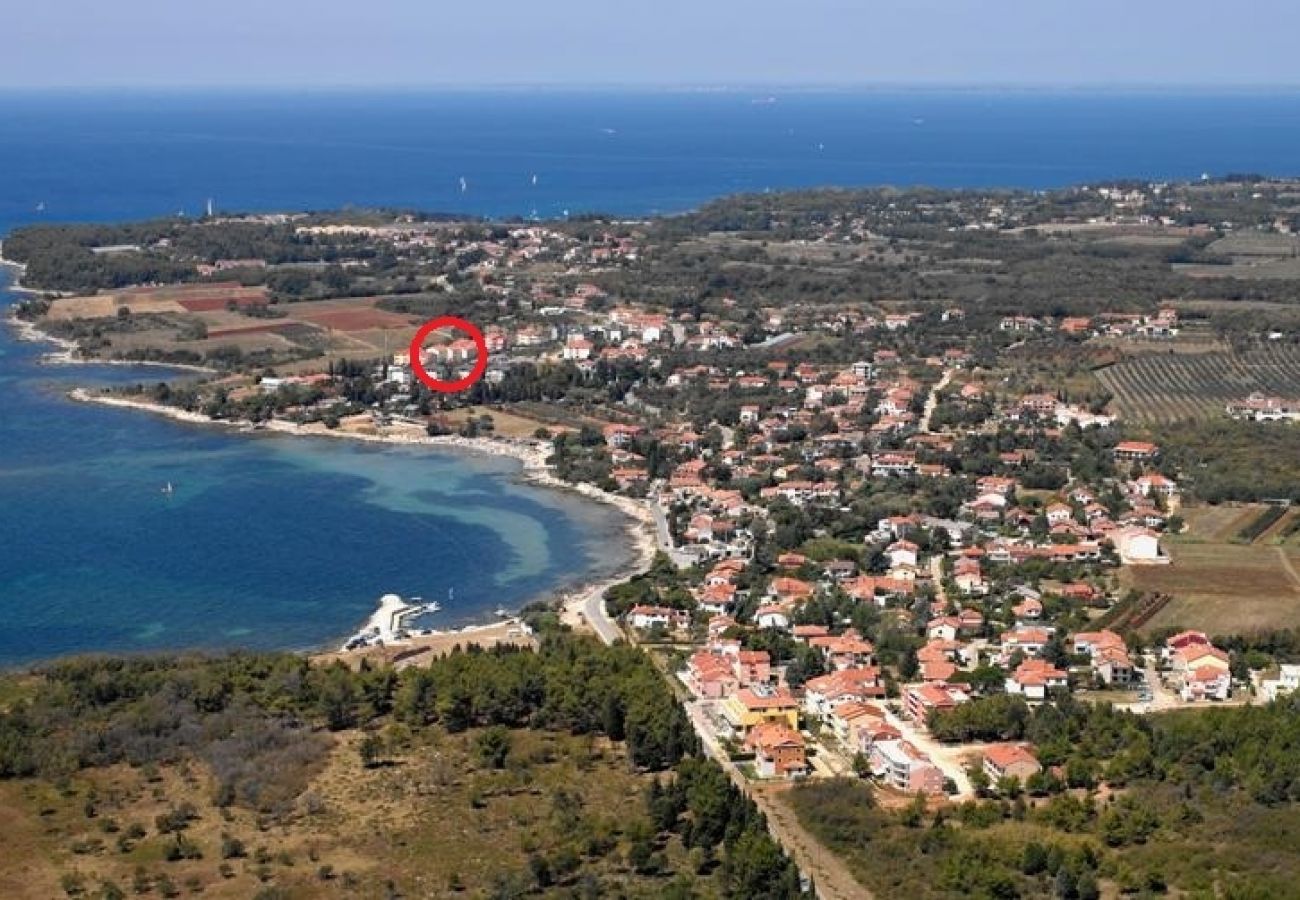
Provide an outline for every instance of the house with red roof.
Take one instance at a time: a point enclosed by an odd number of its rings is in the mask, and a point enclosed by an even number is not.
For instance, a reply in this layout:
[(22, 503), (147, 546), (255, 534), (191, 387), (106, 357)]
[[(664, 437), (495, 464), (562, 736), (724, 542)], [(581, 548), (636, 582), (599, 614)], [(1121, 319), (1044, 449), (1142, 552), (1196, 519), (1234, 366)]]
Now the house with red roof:
[(615, 423), (603, 426), (602, 433), (607, 445), (612, 448), (623, 449), (631, 445), (635, 438), (644, 433), (644, 429), (639, 426), (619, 424)]
[(1166, 662), (1170, 662), (1175, 654), (1188, 648), (1195, 646), (1209, 647), (1213, 644), (1204, 632), (1192, 630), (1184, 630), (1167, 638), (1161, 650), (1162, 659)]
[(797, 778), (807, 774), (808, 767), (804, 740), (798, 731), (780, 722), (764, 722), (753, 727), (745, 739), (745, 746), (755, 753), (754, 769), (760, 778)]
[(920, 724), (925, 724), (931, 712), (949, 710), (969, 700), (969, 695), (963, 687), (944, 683), (924, 683), (907, 687), (904, 692), (904, 706), (907, 717)]
[(844, 703), (881, 699), (885, 696), (880, 670), (876, 667), (860, 666), (841, 670), (811, 679), (805, 684), (804, 707), (808, 714), (819, 719), (827, 719), (833, 709)]
[(800, 602), (811, 597), (814, 592), (814, 586), (807, 582), (792, 577), (777, 577), (772, 580), (768, 590), (769, 594), (779, 602)]
[(874, 658), (874, 645), (869, 641), (861, 637), (855, 629), (849, 629), (840, 635), (827, 635), (808, 639), (809, 646), (820, 651), (828, 666), (836, 670), (871, 664)]
[(1008, 694), (1022, 696), (1029, 701), (1044, 701), (1054, 691), (1068, 688), (1068, 673), (1041, 659), (1026, 659), (1016, 669), (1005, 681), (1005, 689)]
[(1205, 665), (1184, 673), (1181, 678), (1181, 684), (1178, 695), (1185, 701), (1191, 702), (1203, 700), (1227, 700), (1231, 693), (1231, 677), (1228, 671), (1213, 665)]
[(1043, 770), (1037, 758), (1027, 747), (1017, 744), (994, 744), (984, 749), (983, 756), (982, 769), (994, 786), (1004, 778), (1016, 778), (1023, 784), (1029, 777)]
[(1001, 637), (1001, 652), (1004, 658), (1008, 658), (1018, 651), (1029, 657), (1039, 656), (1051, 639), (1051, 631), (1043, 627), (1025, 626), (1006, 630)]
[(1162, 496), (1167, 497), (1175, 496), (1178, 492), (1178, 486), (1173, 480), (1159, 473), (1149, 473), (1136, 478), (1132, 484), (1134, 491), (1144, 497)]
[(802, 624), (793, 626), (792, 633), (796, 641), (800, 641), (806, 643), (814, 638), (825, 637), (830, 635), (830, 630), (828, 626), (816, 624)]
[(756, 684), (765, 684), (771, 681), (771, 665), (769, 653), (765, 650), (740, 650), (734, 656), (732, 668), (737, 681), (740, 685), (745, 686)]
[(929, 640), (956, 641), (962, 629), (962, 620), (956, 616), (941, 616), (930, 620), (926, 627), (926, 635)]
[(688, 661), (684, 680), (694, 695), (701, 698), (720, 699), (736, 690), (739, 686), (729, 661), (721, 655), (705, 651), (698, 651), (692, 655)]
[(1140, 441), (1121, 441), (1112, 450), (1115, 459), (1133, 461), (1147, 461), (1155, 458), (1159, 452), (1159, 446), (1153, 443)]

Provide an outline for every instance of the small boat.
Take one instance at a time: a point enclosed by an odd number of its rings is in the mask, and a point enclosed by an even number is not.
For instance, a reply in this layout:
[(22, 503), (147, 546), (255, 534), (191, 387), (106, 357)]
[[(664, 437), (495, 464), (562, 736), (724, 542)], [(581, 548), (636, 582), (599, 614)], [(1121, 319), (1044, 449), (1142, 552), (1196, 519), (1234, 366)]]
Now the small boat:
[(170, 495), (174, 494), (174, 488), (171, 482), (169, 480), (161, 490), (164, 495)]
[(509, 618), (511, 614), (503, 607), (498, 607), (495, 611), (495, 615), (500, 618)]

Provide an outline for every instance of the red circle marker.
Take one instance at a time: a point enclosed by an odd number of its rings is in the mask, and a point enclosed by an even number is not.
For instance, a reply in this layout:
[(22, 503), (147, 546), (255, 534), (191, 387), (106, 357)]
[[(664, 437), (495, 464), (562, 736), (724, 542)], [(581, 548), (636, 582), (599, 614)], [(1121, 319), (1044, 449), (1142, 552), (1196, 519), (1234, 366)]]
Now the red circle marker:
[[(418, 379), (432, 390), (442, 393), (456, 393), (467, 389), (482, 377), (488, 364), (488, 353), (484, 336), (477, 327), (465, 320), (452, 316), (442, 316), (429, 321), (420, 327), (413, 338), (409, 348), (411, 369)], [(435, 330), (448, 327), (467, 333), (476, 346), (477, 358), (473, 369), (463, 378), (453, 381), (443, 381), (435, 378), (426, 371), (421, 358), (424, 340)]]

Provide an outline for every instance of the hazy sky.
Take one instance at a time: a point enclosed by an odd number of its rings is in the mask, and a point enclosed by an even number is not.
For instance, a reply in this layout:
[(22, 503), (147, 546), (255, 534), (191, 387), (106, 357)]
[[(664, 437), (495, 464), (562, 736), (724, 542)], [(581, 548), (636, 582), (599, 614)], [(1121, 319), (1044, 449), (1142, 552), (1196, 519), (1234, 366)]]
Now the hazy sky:
[(69, 86), (315, 85), (598, 84), (757, 84), (1249, 85), (1300, 85), (1300, 56), (1293, 47), (1300, 28), (1298, 0), (868, 0), (530, 0), (39, 0), (9, 5), (0, 62), (0, 87)]

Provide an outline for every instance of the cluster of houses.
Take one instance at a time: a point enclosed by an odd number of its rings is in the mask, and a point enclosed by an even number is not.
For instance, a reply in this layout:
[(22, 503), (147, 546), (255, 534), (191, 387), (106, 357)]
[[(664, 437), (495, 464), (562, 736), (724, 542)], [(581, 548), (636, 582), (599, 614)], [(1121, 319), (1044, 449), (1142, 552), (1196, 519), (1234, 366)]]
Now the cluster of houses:
[(1255, 421), (1277, 421), (1300, 422), (1300, 398), (1290, 398), (1254, 393), (1243, 400), (1229, 402), (1226, 406), (1226, 414), (1236, 419)]
[[(737, 624), (729, 616), (717, 615), (708, 622), (709, 641), (689, 657), (679, 677), (697, 698), (716, 702), (720, 725), (743, 753), (752, 754), (755, 774), (761, 778), (798, 778), (810, 774), (809, 751), (813, 744), (833, 745), (845, 755), (864, 760), (873, 778), (904, 793), (944, 794), (953, 790), (952, 775), (919, 746), (930, 715), (969, 701), (973, 695), (966, 685), (945, 679), (958, 671), (952, 666), (931, 672), (903, 688), (901, 697), (889, 700), (881, 667), (876, 664), (873, 645), (851, 630), (837, 635), (821, 625), (795, 625), (788, 630), (797, 642), (816, 650), (828, 671), (793, 689), (784, 682), (781, 668), (774, 666), (767, 651), (745, 650), (739, 639), (723, 637)], [(1016, 745), (999, 745), (985, 749), (983, 764), (993, 784), (1009, 776), (1023, 780), (1041, 769), (1029, 748)], [(1023, 685), (1027, 699), (1045, 700), (1045, 688), (1066, 689), (1067, 674), (1038, 659), (1025, 659), (1008, 679)], [(1120, 638), (1109, 631), (1076, 638), (1117, 667), (1123, 659), (1127, 673), (1115, 678), (1127, 681), (1133, 671)], [(957, 642), (939, 637), (925, 648), (946, 661)]]
[[(745, 650), (736, 620), (721, 612), (708, 619), (706, 642), (690, 655), (680, 677), (695, 697), (715, 703), (722, 731), (753, 757), (755, 774), (764, 778), (800, 778), (810, 773), (809, 750), (816, 745), (865, 761), (873, 778), (905, 793), (941, 794), (953, 790), (952, 773), (921, 748), (933, 715), (954, 709), (977, 695), (966, 675), (979, 666), (995, 666), (1005, 674), (1001, 690), (1035, 705), (1072, 690), (1086, 670), (1094, 683), (1122, 689), (1143, 681), (1143, 671), (1119, 633), (1107, 630), (1073, 632), (1063, 643), (1071, 662), (1060, 666), (1042, 656), (1056, 637), (1052, 624), (1038, 624), (1044, 607), (1032, 590), (1015, 606), (1016, 623), (992, 640), (970, 636), (987, 633), (983, 616), (973, 609), (932, 617), (925, 630), (927, 641), (918, 652), (915, 677), (891, 692), (884, 669), (878, 664), (873, 643), (849, 628), (837, 634), (825, 625), (789, 624), (788, 618), (757, 627), (780, 629), (817, 654), (826, 671), (794, 688), (786, 682), (784, 667), (775, 665), (767, 650)], [(1170, 636), (1157, 653), (1172, 689), (1184, 703), (1229, 699), (1232, 689), (1228, 655), (1201, 632), (1186, 631)], [(1022, 781), (1042, 769), (1030, 747), (1001, 745), (984, 749), (983, 767), (992, 785), (1010, 776)], [(1280, 677), (1261, 686), (1270, 698), (1300, 686), (1300, 666), (1283, 666)], [(736, 561), (723, 561), (723, 572), (738, 572)]]
[(1176, 309), (1172, 307), (1162, 307), (1153, 314), (1104, 313), (1096, 317), (1078, 316), (1064, 316), (1056, 320), (1023, 315), (1007, 316), (1001, 319), (998, 326), (1001, 331), (1015, 333), (1031, 333), (1055, 330), (1068, 335), (1086, 337), (1102, 335), (1114, 337), (1173, 338), (1179, 333), (1179, 317)]

